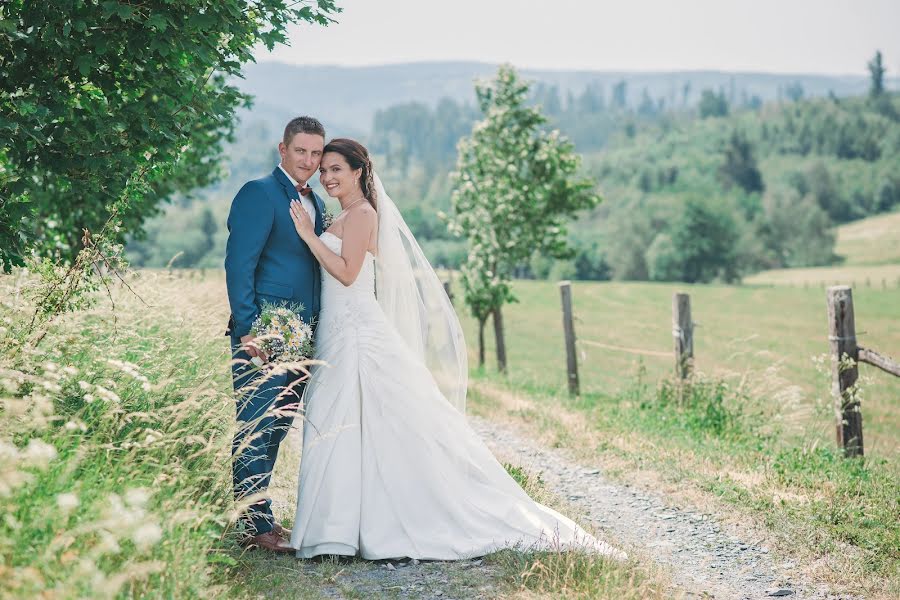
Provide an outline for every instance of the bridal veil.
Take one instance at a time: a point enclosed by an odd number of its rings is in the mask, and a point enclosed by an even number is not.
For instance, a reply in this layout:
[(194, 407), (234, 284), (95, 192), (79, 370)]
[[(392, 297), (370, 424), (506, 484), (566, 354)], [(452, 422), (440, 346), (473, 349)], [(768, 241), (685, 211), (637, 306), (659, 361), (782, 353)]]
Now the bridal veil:
[(439, 279), (393, 201), (386, 192), (380, 178), (375, 174), (378, 220), (378, 254), (376, 258), (376, 298), (388, 319), (415, 355), (423, 361), (433, 376), (445, 398), (460, 412), (465, 413), (467, 380), (468, 376), (467, 351), (459, 319)]

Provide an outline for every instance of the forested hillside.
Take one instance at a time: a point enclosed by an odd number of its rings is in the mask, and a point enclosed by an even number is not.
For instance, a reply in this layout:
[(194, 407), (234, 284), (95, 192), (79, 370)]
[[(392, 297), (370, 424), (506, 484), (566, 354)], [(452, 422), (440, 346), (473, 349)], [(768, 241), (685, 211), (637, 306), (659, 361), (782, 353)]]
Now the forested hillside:
[[(726, 85), (697, 89), (696, 84), (669, 79), (669, 93), (660, 96), (623, 78), (608, 86), (595, 79), (576, 89), (571, 78), (559, 84), (540, 80), (532, 86), (532, 99), (585, 157), (585, 170), (597, 180), (604, 202), (570, 227), (576, 255), (564, 261), (536, 257), (519, 271), (522, 276), (592, 279), (731, 281), (761, 269), (834, 264), (842, 259), (834, 250), (836, 225), (893, 209), (900, 201), (900, 99), (884, 88), (883, 73), (878, 92), (870, 75), (868, 92), (855, 80), (856, 97), (812, 96), (800, 79), (782, 81), (775, 93), (757, 94), (751, 86)], [(435, 102), (406, 102), (376, 110), (369, 135), (362, 136), (376, 155), (382, 178), (433, 261), (439, 265), (456, 266), (465, 252), (464, 243), (449, 236), (439, 213), (448, 209), (457, 142), (480, 116), (472, 103), (449, 96)], [(128, 253), (137, 265), (163, 266), (177, 256), (174, 266), (220, 267), (225, 240), (224, 222), (231, 197), (244, 181), (268, 172), (277, 160), (274, 146), (280, 134), (276, 122), (247, 112), (230, 154), (230, 177), (190, 198), (178, 198), (164, 216), (148, 223), (146, 240), (131, 242)], [(353, 131), (338, 124), (335, 133)]]

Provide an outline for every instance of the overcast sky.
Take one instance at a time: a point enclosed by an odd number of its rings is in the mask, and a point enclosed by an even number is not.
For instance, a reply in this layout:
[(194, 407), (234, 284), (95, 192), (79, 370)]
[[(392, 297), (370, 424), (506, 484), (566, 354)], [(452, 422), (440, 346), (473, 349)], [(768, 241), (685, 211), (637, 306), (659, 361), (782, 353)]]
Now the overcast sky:
[(882, 49), (890, 77), (900, 75), (900, 0), (591, 0), (336, 0), (344, 10), (337, 23), (325, 28), (309, 25), (291, 27), (291, 47), (280, 47), (270, 54), (262, 48), (256, 58), (303, 64), (365, 65), (433, 60), (474, 60), (493, 63), (506, 62), (525, 68), (660, 71), (705, 69), (791, 73), (862, 74), (875, 49)]

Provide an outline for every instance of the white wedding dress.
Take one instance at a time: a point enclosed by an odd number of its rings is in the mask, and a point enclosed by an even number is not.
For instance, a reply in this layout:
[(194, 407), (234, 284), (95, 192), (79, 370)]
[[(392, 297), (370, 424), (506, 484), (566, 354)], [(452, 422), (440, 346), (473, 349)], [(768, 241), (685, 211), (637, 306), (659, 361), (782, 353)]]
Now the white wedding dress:
[[(322, 308), (316, 335), (317, 358), (328, 365), (315, 367), (304, 397), (305, 414), (297, 509), (290, 544), (301, 558), (332, 554), (378, 559), (406, 557), (419, 559), (454, 560), (484, 555), (506, 547), (557, 548), (582, 547), (622, 559), (625, 554), (590, 536), (570, 519), (530, 499), (441, 392), (429, 369), (411, 350), (386, 317), (375, 295), (375, 257), (368, 253), (356, 282), (346, 287), (322, 269)], [(319, 239), (340, 255), (342, 240), (327, 231)]]

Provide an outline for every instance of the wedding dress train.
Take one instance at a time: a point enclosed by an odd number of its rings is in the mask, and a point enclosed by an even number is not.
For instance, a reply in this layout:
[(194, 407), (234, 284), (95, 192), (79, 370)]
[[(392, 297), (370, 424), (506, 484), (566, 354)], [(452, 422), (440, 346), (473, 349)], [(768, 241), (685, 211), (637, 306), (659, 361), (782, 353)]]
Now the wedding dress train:
[[(322, 269), (322, 308), (317, 329), (317, 357), (327, 365), (315, 367), (305, 394), (304, 432), (297, 507), (291, 541), (300, 558), (332, 553), (374, 559), (405, 557), (421, 559), (452, 560), (484, 555), (509, 546), (548, 548), (582, 547), (623, 559), (625, 554), (594, 538), (563, 515), (532, 500), (498, 462), (459, 412), (443, 397), (429, 369), (411, 351), (384, 314), (375, 296), (375, 258), (369, 253), (355, 283), (346, 287)], [(342, 240), (327, 231), (320, 238), (339, 255)]]

